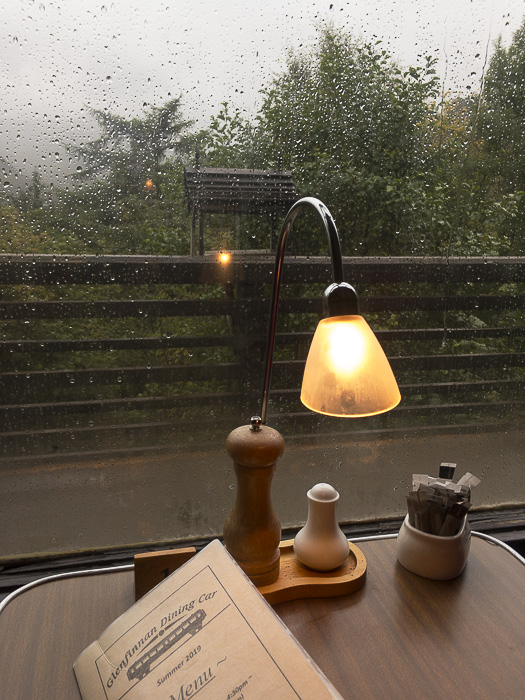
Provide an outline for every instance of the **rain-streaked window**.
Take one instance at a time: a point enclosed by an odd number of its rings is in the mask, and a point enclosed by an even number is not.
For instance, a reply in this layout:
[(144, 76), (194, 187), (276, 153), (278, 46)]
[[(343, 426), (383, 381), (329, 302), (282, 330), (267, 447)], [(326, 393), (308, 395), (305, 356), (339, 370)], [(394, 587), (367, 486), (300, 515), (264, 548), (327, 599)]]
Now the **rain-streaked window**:
[(234, 468), (223, 446), (229, 432), (259, 412), (274, 253), (280, 225), (289, 206), (302, 195), (320, 198), (334, 215), (342, 241), (345, 277), (359, 292), (362, 313), (379, 336), (401, 388), (402, 403), (387, 415), (344, 420), (310, 413), (299, 401), (301, 375), (312, 333), (322, 312), (321, 294), (331, 280), (327, 242), (315, 216), (304, 215), (294, 226), (285, 260), (268, 422), (285, 436), (287, 450), (278, 465), (273, 487), (275, 506), (284, 528), (298, 525), (306, 519), (306, 491), (317, 482), (329, 482), (340, 492), (339, 517), (343, 522), (370, 522), (403, 516), (412, 473), (436, 473), (443, 461), (481, 477), (474, 505), (480, 508), (512, 507), (525, 502), (522, 429), (525, 406), (525, 174), (525, 9), (519, 0), (420, 2), (268, 2), (252, 7), (236, 0), (181, 2), (66, 2), (2, 0), (0, 153), (0, 557), (19, 557), (202, 538), (220, 533), (235, 492)]

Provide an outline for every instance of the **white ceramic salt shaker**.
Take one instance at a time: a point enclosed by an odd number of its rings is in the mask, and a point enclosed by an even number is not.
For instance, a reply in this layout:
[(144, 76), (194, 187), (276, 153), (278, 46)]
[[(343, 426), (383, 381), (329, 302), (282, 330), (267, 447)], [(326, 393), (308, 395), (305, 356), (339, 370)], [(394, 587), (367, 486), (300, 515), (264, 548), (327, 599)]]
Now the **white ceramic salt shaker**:
[(294, 552), (299, 561), (310, 568), (321, 571), (326, 571), (334, 569), (342, 565), (349, 554), (349, 542), (339, 527), (336, 513), (339, 494), (331, 485), (324, 483), (319, 483), (307, 492), (308, 502), (308, 515), (306, 524), (297, 534), (294, 541)]

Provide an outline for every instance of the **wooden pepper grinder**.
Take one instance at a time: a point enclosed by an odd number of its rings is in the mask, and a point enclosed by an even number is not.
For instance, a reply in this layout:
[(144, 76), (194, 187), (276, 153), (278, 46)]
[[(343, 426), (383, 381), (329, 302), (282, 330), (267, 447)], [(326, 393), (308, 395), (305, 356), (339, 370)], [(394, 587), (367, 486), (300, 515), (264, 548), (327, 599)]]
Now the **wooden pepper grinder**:
[(250, 426), (242, 426), (231, 432), (226, 441), (226, 448), (233, 460), (237, 483), (237, 491), (234, 504), (225, 521), (223, 533), (225, 547), (257, 587), (271, 584), (278, 578), (280, 569), (280, 553), (279, 546), (281, 534), (280, 522), (273, 508), (271, 500), (271, 483), (275, 470), (276, 463), (284, 451), (284, 441), (279, 432), (265, 425), (261, 425), (261, 418), (253, 417)]
[(294, 540), (294, 551), (297, 558), (301, 563), (315, 570), (326, 571), (334, 569), (342, 565), (349, 554), (349, 543), (346, 537), (339, 527), (336, 513), (339, 494), (331, 485), (324, 483), (319, 483), (307, 492), (308, 502), (308, 516), (306, 525), (299, 531)]

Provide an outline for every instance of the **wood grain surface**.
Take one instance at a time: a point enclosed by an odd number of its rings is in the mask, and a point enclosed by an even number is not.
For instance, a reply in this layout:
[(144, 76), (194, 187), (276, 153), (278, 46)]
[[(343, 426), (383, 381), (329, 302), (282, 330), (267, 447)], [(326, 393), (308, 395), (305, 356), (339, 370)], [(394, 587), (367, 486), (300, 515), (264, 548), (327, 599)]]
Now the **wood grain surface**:
[[(368, 561), (368, 575), (365, 587), (349, 596), (289, 601), (274, 608), (344, 697), (362, 699), (429, 698), (523, 699), (525, 695), (525, 566), (503, 548), (474, 537), (467, 566), (462, 576), (451, 582), (428, 581), (404, 570), (396, 561), (394, 539), (358, 543)], [(65, 700), (80, 698), (71, 664), (81, 651), (134, 602), (134, 579), (132, 570), (51, 581), (27, 590), (9, 602), (0, 615), (0, 699), (5, 700)]]
[(344, 599), (294, 601), (276, 606), (275, 610), (345, 698), (423, 699), (470, 698), (493, 700), (501, 698), (525, 699), (525, 566), (501, 547), (473, 537), (467, 568), (458, 579), (446, 582), (427, 580), (405, 570), (396, 560), (396, 540), (392, 539), (359, 544), (368, 561), (368, 579), (363, 589)]
[(133, 571), (56, 580), (30, 589), (12, 600), (0, 615), (0, 699), (5, 700), (66, 700), (81, 698), (73, 670), (73, 663), (81, 652), (100, 635), (103, 630), (135, 602)]

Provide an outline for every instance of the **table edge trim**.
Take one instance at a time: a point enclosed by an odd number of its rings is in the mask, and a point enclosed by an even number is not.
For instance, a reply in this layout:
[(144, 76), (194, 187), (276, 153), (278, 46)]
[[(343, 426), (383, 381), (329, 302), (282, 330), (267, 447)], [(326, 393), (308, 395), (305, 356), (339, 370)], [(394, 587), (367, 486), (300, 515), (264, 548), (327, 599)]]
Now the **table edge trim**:
[[(69, 572), (64, 572), (43, 577), (35, 580), (17, 589), (4, 598), (0, 603), (0, 615), (10, 602), (19, 595), (39, 585), (53, 581), (69, 578), (84, 576), (131, 571), (134, 569), (134, 564), (109, 567)], [(515, 557), (521, 564), (525, 565), (525, 558), (522, 556), (506, 543), (492, 536), (482, 533), (476, 531), (472, 531), (472, 536), (486, 541), (490, 543), (501, 547)], [(375, 535), (352, 538), (351, 542), (362, 542), (384, 540), (397, 538), (397, 533)]]
[(0, 615), (10, 602), (19, 595), (35, 587), (45, 583), (58, 580), (83, 576), (106, 574), (133, 570), (134, 566), (133, 564), (112, 567), (108, 567), (68, 572), (64, 572), (43, 577), (35, 580), (18, 588), (3, 599), (0, 603)]

